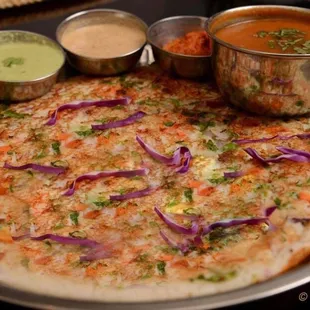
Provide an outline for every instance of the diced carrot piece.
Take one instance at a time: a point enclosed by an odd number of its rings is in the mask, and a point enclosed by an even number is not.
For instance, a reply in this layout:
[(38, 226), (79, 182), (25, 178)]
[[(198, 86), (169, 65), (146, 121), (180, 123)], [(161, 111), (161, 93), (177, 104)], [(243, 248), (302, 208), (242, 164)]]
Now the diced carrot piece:
[(97, 139), (97, 143), (100, 145), (108, 144), (109, 140), (107, 137), (103, 136), (98, 136)]
[(216, 189), (213, 187), (202, 187), (201, 189), (201, 186), (198, 190), (198, 195), (201, 196), (208, 196), (214, 192), (215, 192)]
[(74, 149), (79, 147), (84, 142), (81, 140), (73, 140), (67, 143), (66, 144), (65, 146), (68, 148)]
[(68, 139), (71, 135), (68, 133), (58, 133), (57, 136), (57, 140), (63, 141)]
[(93, 267), (89, 266), (88, 266), (85, 271), (85, 275), (89, 277), (95, 277), (97, 274), (97, 269)]
[(254, 167), (249, 169), (248, 168), (247, 173), (250, 174), (256, 175), (261, 173), (265, 170), (263, 169), (258, 167)]
[(240, 184), (232, 184), (230, 188), (230, 193), (234, 193), (239, 192), (241, 188)]
[(178, 130), (177, 129), (177, 133), (178, 137), (183, 138), (187, 136), (186, 133), (182, 132), (184, 131)]
[(76, 206), (75, 209), (77, 211), (82, 211), (86, 209), (87, 209), (88, 206), (83, 204), (80, 204)]
[(163, 261), (169, 261), (173, 260), (174, 256), (173, 255), (165, 254), (166, 255), (161, 255), (159, 259)]
[(11, 146), (7, 145), (3, 146), (0, 146), (0, 153), (5, 153), (9, 151), (10, 149), (11, 151)]
[(95, 211), (90, 211), (85, 214), (84, 215), (83, 217), (87, 219), (93, 219), (97, 218), (100, 214), (100, 211), (98, 210), (93, 210)]
[(188, 187), (191, 188), (198, 188), (205, 183), (203, 183), (203, 182), (195, 180), (191, 180), (190, 182), (189, 180)]
[(183, 259), (184, 260), (179, 260), (173, 263), (172, 266), (175, 267), (188, 267), (189, 265), (187, 260)]
[(45, 257), (41, 257), (35, 260), (35, 263), (39, 265), (45, 265), (51, 262), (52, 258), (51, 256), (43, 256)]
[(12, 243), (13, 241), (12, 237), (9, 231), (8, 227), (5, 227), (0, 230), (0, 242), (7, 243)]
[(271, 126), (273, 127), (266, 128), (266, 131), (271, 134), (276, 134), (281, 132), (285, 132), (288, 131), (285, 127), (281, 126)]
[(299, 195), (299, 199), (304, 200), (310, 202), (310, 193), (306, 192), (300, 192)]
[(5, 195), (7, 193), (7, 189), (3, 187), (0, 185), (0, 195)]
[(126, 208), (117, 208), (116, 211), (116, 216), (120, 216), (126, 214), (127, 210)]

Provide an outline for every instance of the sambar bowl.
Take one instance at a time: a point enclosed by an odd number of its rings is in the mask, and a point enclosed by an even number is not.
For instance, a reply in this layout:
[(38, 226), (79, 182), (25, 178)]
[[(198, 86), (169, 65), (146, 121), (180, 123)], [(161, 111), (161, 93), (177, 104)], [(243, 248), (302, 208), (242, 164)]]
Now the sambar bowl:
[(147, 39), (152, 48), (155, 59), (163, 70), (169, 72), (170, 74), (192, 79), (197, 78), (204, 78), (212, 75), (211, 66), (211, 55), (205, 56), (199, 56), (179, 54), (164, 50), (162, 46), (175, 39), (185, 36), (188, 32), (206, 30), (206, 25), (209, 18), (198, 16), (174, 16), (157, 21), (149, 27), (147, 34)]
[[(146, 36), (147, 26), (141, 19), (134, 15), (123, 11), (110, 9), (94, 9), (77, 13), (70, 16), (59, 25), (56, 31), (56, 36), (57, 40), (67, 53), (67, 58), (70, 64), (79, 71), (85, 74), (91, 75), (112, 76), (120, 74), (131, 70), (139, 61), (144, 47), (146, 43)], [(73, 31), (79, 28), (92, 25), (99, 25), (105, 23), (128, 23), (129, 25), (143, 31), (145, 35), (145, 40), (142, 45), (128, 53), (110, 58), (87, 57), (76, 53), (63, 45), (62, 38), (66, 32)]]
[[(26, 80), (21, 77), (19, 80), (0, 80), (0, 100), (11, 101), (25, 101), (34, 99), (42, 96), (48, 92), (56, 82), (60, 71), (64, 64), (65, 60), (65, 54), (61, 47), (55, 42), (47, 37), (39, 34), (26, 31), (12, 30), (8, 30), (4, 31), (0, 31), (0, 44), (4, 44), (17, 42), (24, 43), (35, 43), (41, 45), (47, 45), (58, 51), (62, 58), (62, 60), (57, 68), (53, 71), (43, 76), (30, 80)], [(49, 59), (45, 60), (49, 62)]]
[(218, 38), (216, 34), (218, 30), (236, 23), (249, 21), (254, 19), (290, 17), (295, 18), (299, 15), (306, 19), (310, 20), (310, 10), (301, 8), (285, 6), (269, 5), (263, 5), (259, 6), (251, 6), (241, 7), (224, 11), (213, 16), (209, 19), (207, 29), (209, 34), (213, 41), (212, 61), (212, 65), (216, 82), (223, 96), (234, 105), (246, 110), (257, 114), (273, 116), (275, 117), (301, 115), (310, 112), (310, 54), (287, 54), (273, 53), (251, 50), (232, 45)]

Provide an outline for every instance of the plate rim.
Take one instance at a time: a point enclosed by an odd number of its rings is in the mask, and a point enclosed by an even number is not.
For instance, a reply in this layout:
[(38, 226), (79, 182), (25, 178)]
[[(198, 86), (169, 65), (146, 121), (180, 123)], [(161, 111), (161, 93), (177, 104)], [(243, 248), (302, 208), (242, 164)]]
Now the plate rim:
[(141, 302), (111, 302), (82, 300), (66, 298), (61, 298), (54, 296), (40, 294), (4, 285), (0, 283), (0, 300), (11, 303), (40, 309), (84, 309), (126, 310), (137, 310), (141, 309), (150, 310), (168, 309), (179, 310), (204, 310), (213, 309), (240, 304), (264, 298), (284, 292), (310, 282), (310, 264), (308, 263), (273, 278), (269, 280), (238, 289), (217, 294), (190, 298), (185, 299)]

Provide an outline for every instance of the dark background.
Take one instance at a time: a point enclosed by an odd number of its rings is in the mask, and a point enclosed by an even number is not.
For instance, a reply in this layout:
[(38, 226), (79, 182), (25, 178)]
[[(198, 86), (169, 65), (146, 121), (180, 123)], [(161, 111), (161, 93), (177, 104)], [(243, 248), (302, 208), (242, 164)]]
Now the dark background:
[[(12, 9), (0, 10), (0, 29), (14, 29), (31, 31), (36, 32), (55, 38), (55, 32), (58, 24), (66, 17), (76, 12), (90, 8), (109, 8), (118, 9), (130, 12), (140, 17), (149, 25), (154, 22), (162, 18), (175, 15), (195, 15), (210, 16), (220, 11), (239, 6), (259, 4), (273, 4), (292, 5), (309, 8), (310, 4), (309, 0), (256, 1), (236, 0), (232, 1), (226, 0), (143, 0), (102, 0), (94, 1), (90, 0), (86, 1), (68, 0), (50, 0), (45, 2)], [(310, 309), (310, 283), (290, 291), (274, 296), (257, 301), (227, 308), (225, 309), (234, 310), (261, 310), (268, 309), (273, 310)], [(27, 309), (21, 307), (0, 302), (0, 309), (20, 310)], [(303, 292), (308, 293), (309, 299), (303, 302), (299, 301), (299, 294)]]

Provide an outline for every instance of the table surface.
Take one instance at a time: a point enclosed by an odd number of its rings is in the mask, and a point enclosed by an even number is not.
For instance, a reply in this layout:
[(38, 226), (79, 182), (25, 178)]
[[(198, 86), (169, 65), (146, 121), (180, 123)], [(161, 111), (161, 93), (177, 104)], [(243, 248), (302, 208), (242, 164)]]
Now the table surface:
[[(118, 9), (130, 12), (140, 17), (148, 24), (150, 24), (162, 18), (174, 15), (195, 15), (210, 16), (220, 11), (238, 6), (258, 4), (276, 4), (293, 5), (310, 8), (310, 0), (304, 0), (260, 1), (254, 0), (250, 1), (244, 0), (160, 0), (153, 1), (141, 0), (90, 0), (86, 1), (70, 0), (48, 0), (41, 3), (15, 8), (0, 11), (0, 29), (16, 29), (37, 32), (55, 39), (55, 31), (59, 23), (66, 17), (76, 12), (91, 8), (109, 8)], [(293, 309), (310, 309), (310, 298), (305, 301), (299, 301), (299, 295), (304, 292), (310, 296), (310, 283), (284, 293), (260, 300), (227, 308), (230, 310), (282, 309), (280, 310)], [(27, 308), (0, 302), (0, 309), (22, 310)], [(75, 73), (67, 68), (69, 76)]]

